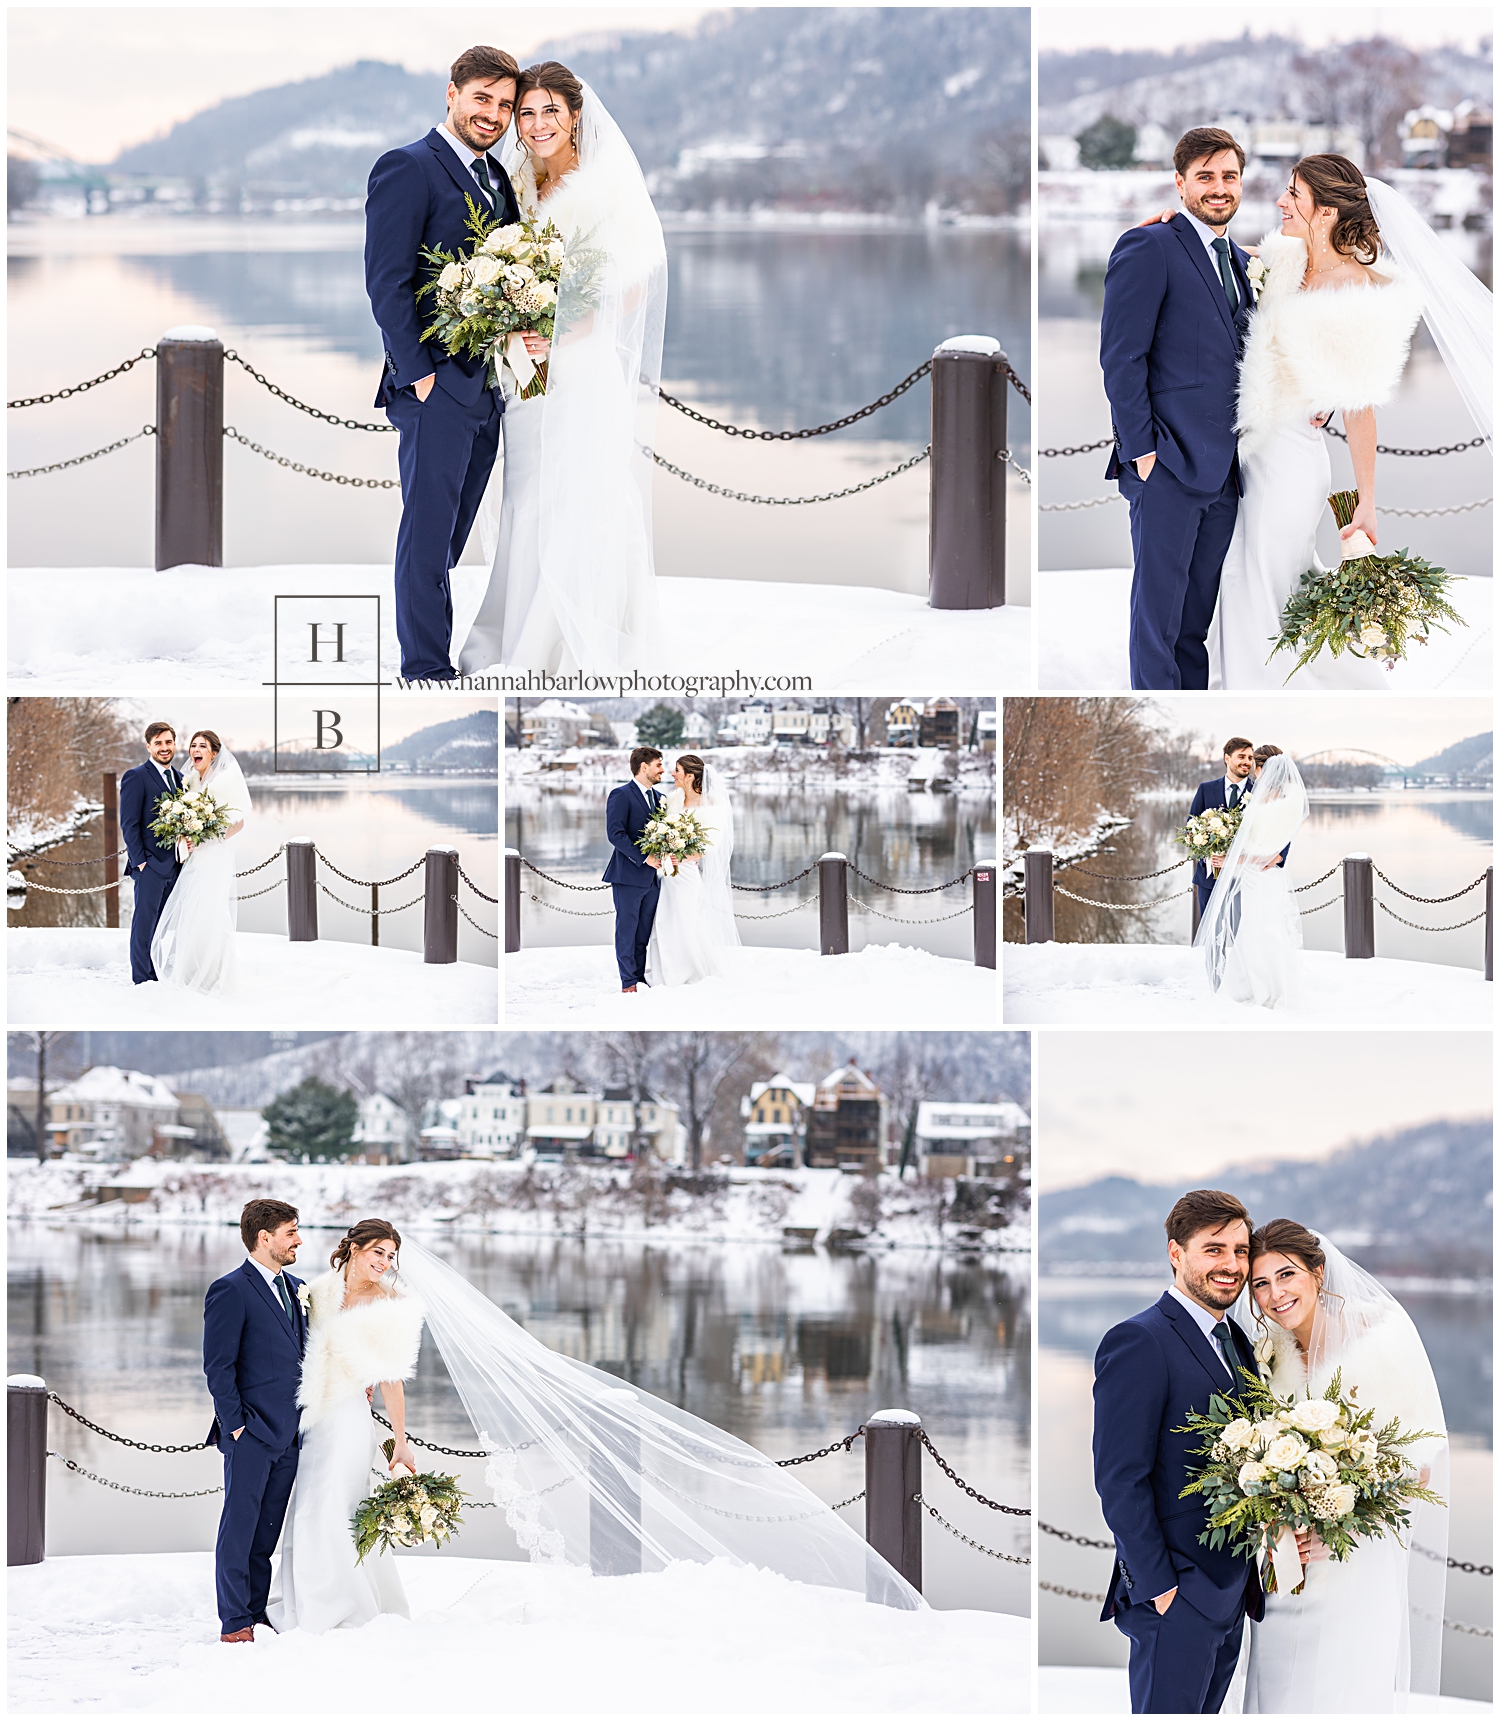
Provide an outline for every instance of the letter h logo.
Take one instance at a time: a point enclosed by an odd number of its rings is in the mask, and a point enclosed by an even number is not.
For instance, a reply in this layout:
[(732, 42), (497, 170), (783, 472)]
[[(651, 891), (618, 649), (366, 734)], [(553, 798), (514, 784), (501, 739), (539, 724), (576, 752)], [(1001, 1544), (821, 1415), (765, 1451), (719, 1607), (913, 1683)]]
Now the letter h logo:
[(316, 596), (282, 594), (275, 597), (273, 698), (274, 702), (274, 770), (280, 774), (376, 774), (381, 770), (380, 755), (380, 596), (343, 594)]

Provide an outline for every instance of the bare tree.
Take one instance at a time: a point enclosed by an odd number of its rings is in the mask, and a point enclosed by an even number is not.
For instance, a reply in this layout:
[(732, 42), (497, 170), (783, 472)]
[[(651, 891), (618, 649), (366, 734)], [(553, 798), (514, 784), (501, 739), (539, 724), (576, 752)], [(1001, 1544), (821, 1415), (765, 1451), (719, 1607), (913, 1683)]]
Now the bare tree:
[(658, 1035), (663, 1084), (676, 1100), (687, 1126), (689, 1166), (695, 1172), (702, 1168), (705, 1127), (713, 1111), (721, 1085), (753, 1043), (753, 1036), (696, 1031)]
[(926, 1035), (896, 1035), (888, 1053), (874, 1062), (871, 1068), (886, 1094), (889, 1114), (902, 1133), (897, 1176), (903, 1180), (915, 1154), (916, 1125), (921, 1103), (938, 1095), (955, 1095), (962, 1081), (950, 1049), (942, 1039)]
[(1004, 808), (1012, 839), (1023, 849), (1044, 842), (1061, 843), (1088, 833), (1103, 812), (1131, 817), (1157, 738), (1147, 719), (1149, 702), (1137, 699), (1066, 698), (1023, 698), (1004, 701)]
[(1403, 113), (1424, 101), (1425, 83), (1421, 59), (1407, 48), (1381, 36), (1298, 55), (1291, 68), (1301, 82), (1308, 111), (1330, 124), (1350, 126), (1358, 132), (1364, 151), (1366, 172), (1400, 164), (1398, 125)]
[(33, 1031), (28, 1037), (35, 1053), (36, 1087), (34, 1118), (34, 1147), (37, 1160), (43, 1163), (48, 1157), (49, 1125), (47, 1108), (48, 1100), (48, 1065), (49, 1055), (57, 1060), (71, 1038), (68, 1034), (57, 1031)]

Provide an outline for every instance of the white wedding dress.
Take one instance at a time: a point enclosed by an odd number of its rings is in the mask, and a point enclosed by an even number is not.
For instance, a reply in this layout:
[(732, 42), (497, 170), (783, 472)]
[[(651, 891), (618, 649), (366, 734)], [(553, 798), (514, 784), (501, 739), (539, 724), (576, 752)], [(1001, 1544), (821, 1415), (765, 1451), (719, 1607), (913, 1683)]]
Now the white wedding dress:
[(393, 1558), (377, 1546), (358, 1564), (350, 1522), (357, 1507), (388, 1475), (378, 1443), (385, 1433), (373, 1420), (365, 1388), (386, 1380), (409, 1379), (415, 1372), (424, 1314), (418, 1300), (401, 1291), (345, 1311), (343, 1273), (332, 1270), (310, 1284), (309, 1337), (297, 1402), (302, 1405), (301, 1450), (281, 1541), (281, 1556), (266, 1614), (278, 1632), (300, 1629), (316, 1634), (364, 1624), (381, 1614), (409, 1615), (406, 1597)]
[(522, 400), (508, 366), (500, 374), (506, 393), (503, 470), (488, 489), (479, 519), (481, 541), (492, 561), (490, 583), (457, 662), (462, 674), (477, 674), (497, 665), (558, 673), (619, 671), (649, 666), (658, 618), (651, 527), (652, 456), (665, 321), (666, 255), (661, 226), (633, 151), (593, 91), (586, 86), (578, 131), (579, 164), (545, 200), (540, 200), (528, 155), (510, 132), (504, 158), (523, 213), (552, 221), (564, 239), (565, 251), (545, 394)]
[(1285, 867), (1274, 863), (1308, 815), (1308, 801), (1299, 771), (1288, 755), (1278, 754), (1266, 760), (1200, 922), (1193, 944), (1204, 952), (1209, 989), (1236, 1001), (1269, 1009), (1294, 1005), (1298, 999), (1303, 941), (1298, 907)]
[[(709, 765), (705, 770), (703, 795), (693, 813), (711, 833), (711, 845), (695, 864), (683, 865), (675, 875), (663, 871), (647, 957), (646, 980), (651, 989), (691, 984), (707, 978), (731, 976), (740, 941), (733, 913), (730, 874), (733, 839), (733, 812), (719, 774)], [(665, 796), (669, 813), (684, 810), (684, 791), (675, 788)]]
[[(1263, 1621), (1251, 1622), (1243, 1713), (1390, 1713), (1405, 1709), (1407, 1694), (1439, 1691), (1448, 1509), (1418, 1504), (1408, 1533), (1361, 1541), (1347, 1561), (1317, 1560), (1307, 1565), (1301, 1594), (1267, 1596)], [(1375, 1427), (1396, 1416), (1407, 1431), (1427, 1430), (1437, 1437), (1407, 1448), (1414, 1468), (1431, 1470), (1429, 1485), (1445, 1502), (1448, 1498), (1447, 1429), (1433, 1370), (1412, 1320), (1391, 1294), (1320, 1236), (1328, 1261), (1312, 1345), (1305, 1357), (1285, 1330), (1268, 1321), (1251, 1329), (1272, 1339), (1269, 1385), (1281, 1398), (1320, 1396), (1338, 1369), (1344, 1394), (1356, 1387), (1361, 1407), (1377, 1409)]]
[[(231, 990), (234, 981), (238, 890), (235, 870), (243, 829), (235, 835), (195, 846), (180, 871), (158, 921), (151, 943), (151, 960), (159, 981), (197, 992), (215, 994)], [(186, 788), (205, 787), (247, 829), (253, 812), (244, 772), (225, 746), (201, 783), (193, 767), (184, 774)]]

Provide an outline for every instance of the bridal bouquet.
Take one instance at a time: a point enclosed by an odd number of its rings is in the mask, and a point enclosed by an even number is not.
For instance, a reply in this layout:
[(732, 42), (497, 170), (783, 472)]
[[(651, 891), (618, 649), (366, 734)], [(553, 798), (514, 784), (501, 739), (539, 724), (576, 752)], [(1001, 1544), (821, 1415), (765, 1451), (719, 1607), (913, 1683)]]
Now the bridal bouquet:
[(1235, 807), (1211, 808), (1200, 814), (1192, 816), (1173, 838), (1174, 843), (1185, 847), (1193, 860), (1208, 863), (1213, 856), (1227, 854), (1244, 814), (1245, 803), (1243, 799)]
[(177, 849), (179, 861), (185, 859), (189, 840), (195, 846), (223, 837), (235, 821), (232, 811), (204, 788), (191, 788), (177, 794), (165, 793), (158, 800), (149, 828), (163, 844), (171, 842)]
[(1179, 1497), (1200, 1494), (1210, 1514), (1199, 1541), (1217, 1549), (1226, 1543), (1249, 1559), (1265, 1551), (1271, 1556), (1266, 1589), (1295, 1590), (1303, 1580), (1294, 1531), (1313, 1528), (1335, 1561), (1346, 1560), (1361, 1538), (1380, 1538), (1409, 1526), (1412, 1502), (1443, 1503), (1422, 1483), (1403, 1450), (1414, 1442), (1435, 1437), (1426, 1431), (1404, 1431), (1396, 1418), (1374, 1429), (1375, 1412), (1358, 1406), (1356, 1386), (1344, 1391), (1338, 1371), (1321, 1398), (1280, 1399), (1250, 1371), (1240, 1370), (1247, 1386), (1240, 1396), (1211, 1395), (1208, 1413), (1191, 1412), (1186, 1427), (1173, 1431), (1202, 1437), (1190, 1452), (1205, 1459)]
[[(359, 1564), (378, 1542), (384, 1551), (415, 1547), (429, 1541), (441, 1545), (461, 1526), (460, 1510), (466, 1495), (459, 1489), (457, 1477), (432, 1473), (404, 1474), (382, 1483), (357, 1506), (351, 1524)], [(394, 1449), (393, 1439), (381, 1443), (388, 1462)]]
[(497, 386), (499, 363), (505, 361), (515, 376), (521, 399), (546, 393), (547, 361), (535, 363), (526, 352), (523, 333), (553, 336), (560, 280), (564, 271), (564, 241), (551, 221), (532, 217), (502, 226), (468, 198), (471, 247), (467, 255), (457, 256), (443, 249), (423, 249), (422, 260), (435, 272), (417, 291), (418, 302), (431, 293), (436, 307), (421, 340), (438, 339), (450, 354), (487, 359), (487, 386)]
[[(1357, 532), (1342, 544), (1342, 561), (1331, 571), (1307, 570), (1283, 607), (1281, 632), (1274, 644), (1271, 658), (1283, 650), (1301, 653), (1289, 678), (1326, 648), (1335, 659), (1346, 650), (1356, 657), (1383, 662), (1388, 671), (1406, 657), (1410, 644), (1426, 644), (1432, 627), (1452, 622), (1467, 626), (1445, 598), (1452, 577), (1404, 549), (1392, 555), (1376, 555), (1367, 535)], [(1357, 491), (1341, 491), (1328, 498), (1340, 531), (1351, 522), (1358, 502)]]
[(701, 856), (711, 845), (711, 834), (692, 812), (685, 810), (673, 813), (663, 809), (654, 814), (637, 840), (637, 847), (647, 856), (660, 856), (664, 875), (675, 876), (684, 861)]

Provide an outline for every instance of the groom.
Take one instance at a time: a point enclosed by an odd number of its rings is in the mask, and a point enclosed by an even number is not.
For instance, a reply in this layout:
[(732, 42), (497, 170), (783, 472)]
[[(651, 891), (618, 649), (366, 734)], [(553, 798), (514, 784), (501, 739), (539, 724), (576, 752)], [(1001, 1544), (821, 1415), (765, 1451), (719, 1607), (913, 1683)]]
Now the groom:
[(249, 1258), (209, 1287), (204, 1307), (204, 1368), (216, 1415), (205, 1444), (219, 1446), (224, 1462), (224, 1500), (215, 1551), (217, 1603), (223, 1642), (253, 1642), (255, 1624), (271, 1625), (266, 1612), (271, 1584), (271, 1557), (281, 1533), (299, 1457), (297, 1395), (307, 1336), (306, 1317), (297, 1294), (302, 1282), (285, 1271), (295, 1262), (300, 1243), (297, 1209), (279, 1200), (255, 1199), (243, 1208), (239, 1230)]
[(156, 927), (181, 870), (174, 842), (162, 842), (149, 827), (155, 808), (163, 794), (179, 794), (184, 780), (171, 764), (176, 751), (175, 733), (169, 723), (152, 721), (144, 732), (148, 759), (124, 773), (119, 786), (119, 819), (134, 895), (130, 937), (131, 970), (134, 985), (158, 980), (151, 958), (151, 947)]
[(1245, 151), (1226, 130), (1204, 127), (1187, 131), (1174, 150), (1176, 186), (1184, 208), (1170, 220), (1133, 228), (1119, 238), (1106, 269), (1100, 360), (1112, 415), (1113, 447), (1106, 472), (1129, 502), (1134, 566), (1130, 611), (1130, 684), (1137, 690), (1207, 689), (1210, 681), (1206, 636), (1216, 606), (1221, 568), (1233, 533), (1241, 488), (1235, 422), (1238, 369), (1254, 298), (1245, 271), (1247, 254), (1225, 236), (1227, 226), (1239, 207)]
[(1096, 1487), (1118, 1554), (1100, 1618), (1111, 1619), (1130, 1641), (1129, 1681), (1133, 1713), (1217, 1714), (1239, 1659), (1244, 1617), (1261, 1618), (1264, 1600), (1255, 1562), (1198, 1541), (1206, 1520), (1202, 1498), (1179, 1499), (1189, 1477), (1189, 1436), (1180, 1432), (1191, 1410), (1206, 1411), (1211, 1393), (1235, 1393), (1244, 1386), (1238, 1370), (1255, 1368), (1252, 1343), (1227, 1315), (1248, 1277), (1251, 1224), (1246, 1209), (1232, 1194), (1197, 1189), (1181, 1197), (1165, 1220), (1173, 1283), (1155, 1305), (1107, 1331), (1095, 1357), (1094, 1475)]
[(382, 155), (370, 173), (366, 210), (365, 268), (367, 293), (384, 342), (384, 366), (375, 405), (384, 408), (400, 434), (399, 461), (403, 506), (395, 557), (396, 622), (403, 678), (453, 680), (450, 571), (460, 560), (496, 457), (504, 407), (500, 391), (486, 387), (487, 360), (454, 355), (419, 338), (433, 307), (415, 296), (430, 274), (419, 253), (426, 247), (460, 254), (469, 248), (467, 198), (503, 223), (520, 220), (509, 177), (488, 154), (510, 125), (520, 70), (504, 50), (478, 45), (461, 54), (451, 69), (446, 120), (420, 140)]
[(613, 852), (602, 878), (611, 885), (615, 912), (615, 953), (623, 993), (635, 993), (644, 980), (648, 947), (657, 907), (660, 882), (659, 857), (643, 855), (636, 844), (647, 823), (663, 802), (655, 786), (663, 774), (663, 755), (653, 747), (637, 746), (630, 755), (631, 782), (617, 786), (607, 798), (606, 831)]
[[(1249, 739), (1233, 735), (1223, 745), (1224, 775), (1199, 784), (1189, 810), (1189, 817), (1194, 817), (1212, 808), (1233, 808), (1253, 792), (1255, 780), (1266, 758), (1282, 750), (1272, 745), (1257, 749)], [(1196, 892), (1199, 918), (1205, 912), (1224, 857), (1214, 856), (1212, 868), (1201, 859), (1195, 863), (1192, 880)], [(1280, 853), (1278, 864), (1285, 867), (1290, 847), (1289, 843)]]

